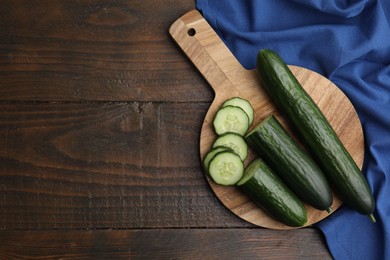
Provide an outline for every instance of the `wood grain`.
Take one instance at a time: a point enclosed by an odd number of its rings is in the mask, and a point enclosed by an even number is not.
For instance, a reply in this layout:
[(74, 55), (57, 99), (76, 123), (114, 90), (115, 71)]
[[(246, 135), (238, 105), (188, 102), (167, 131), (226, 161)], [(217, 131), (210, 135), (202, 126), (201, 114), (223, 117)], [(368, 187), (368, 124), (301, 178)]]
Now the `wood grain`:
[(288, 231), (281, 233), (263, 229), (138, 229), (133, 230), (110, 230), (78, 231), (18, 231), (14, 232), (0, 231), (0, 259), (7, 259), (126, 259), (276, 259), (332, 259), (328, 252), (318, 231), (313, 229)]
[[(293, 134), (286, 120), (270, 99), (259, 81), (256, 70), (247, 70), (243, 68), (212, 28), (197, 10), (193, 10), (180, 17), (170, 28), (171, 35), (201, 73), (210, 84), (215, 93), (215, 97), (206, 115), (202, 126), (200, 142), (200, 155), (202, 159), (210, 149), (216, 137), (212, 124), (216, 112), (225, 100), (234, 97), (242, 97), (250, 102), (254, 110), (254, 121), (252, 128), (268, 115), (274, 114), (289, 131)], [(357, 114), (352, 104), (340, 89), (327, 79), (319, 74), (304, 68), (294, 66), (290, 66), (291, 70), (306, 91), (318, 105), (359, 167), (362, 166), (364, 154), (364, 140), (361, 125)], [(234, 186), (227, 187), (218, 185), (208, 178), (209, 182), (217, 197), (231, 210), (236, 214), (247, 221), (260, 226), (277, 229), (287, 229), (291, 228), (276, 221), (252, 202)], [(307, 225), (311, 225), (325, 218), (329, 215), (326, 211), (319, 211), (306, 204), (308, 215)], [(332, 207), (336, 211), (342, 203), (335, 195)], [(246, 164), (256, 156), (252, 152)]]
[(213, 193), (200, 168), (198, 143), (202, 121), (214, 96), (206, 81), (177, 47), (169, 35), (168, 28), (180, 15), (195, 8), (195, 1), (119, 0), (3, 0), (0, 6), (0, 259), (137, 259), (190, 258), (194, 256), (216, 256), (222, 253), (259, 258), (299, 259), (330, 258), (329, 254), (320, 232), (311, 228), (282, 232), (259, 228), (239, 218), (223, 205)]
[(249, 226), (227, 211), (212, 194), (201, 171), (198, 154), (198, 142), (200, 126), (209, 103), (137, 103), (57, 104), (0, 104), (0, 229), (96, 228), (147, 228), (170, 227), (212, 227)]
[(203, 80), (175, 47), (168, 34), (168, 29), (173, 20), (194, 7), (194, 1), (176, 1), (134, 0), (130, 1), (90, 0), (71, 0), (67, 1), (55, 0), (48, 1), (12, 0), (3, 0), (0, 9), (0, 100), (57, 101), (181, 101), (211, 101), (212, 93), (206, 86)]

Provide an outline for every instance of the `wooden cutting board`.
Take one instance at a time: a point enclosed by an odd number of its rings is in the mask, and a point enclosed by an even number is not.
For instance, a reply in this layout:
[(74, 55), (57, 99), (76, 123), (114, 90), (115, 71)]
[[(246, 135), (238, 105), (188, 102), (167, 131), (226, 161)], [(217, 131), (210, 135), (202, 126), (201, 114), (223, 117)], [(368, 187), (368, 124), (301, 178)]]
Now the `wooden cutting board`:
[[(245, 70), (207, 22), (196, 9), (185, 14), (173, 23), (169, 31), (173, 38), (215, 91), (215, 97), (206, 115), (202, 125), (200, 139), (200, 156), (202, 160), (204, 156), (211, 147), (216, 137), (212, 125), (213, 118), (217, 110), (226, 99), (237, 96), (247, 99), (253, 106), (255, 113), (254, 121), (252, 127), (270, 114), (274, 114), (288, 130), (294, 135), (286, 121), (281, 115), (262, 88), (255, 70)], [(355, 110), (348, 98), (331, 82), (326, 78), (310, 70), (295, 66), (288, 66), (308, 93), (318, 105), (359, 167), (362, 166), (364, 154), (364, 140), (361, 125)], [(206, 177), (211, 189), (224, 205), (242, 219), (259, 226), (274, 229), (292, 229), (272, 219), (260, 208), (253, 203), (234, 186), (226, 187), (215, 184), (210, 178)], [(306, 205), (308, 213), (308, 221), (306, 226), (311, 225), (325, 218), (329, 215), (326, 211), (320, 211)], [(332, 207), (335, 211), (341, 205), (341, 201), (335, 195)], [(250, 150), (250, 155), (245, 163), (247, 164), (256, 156)]]

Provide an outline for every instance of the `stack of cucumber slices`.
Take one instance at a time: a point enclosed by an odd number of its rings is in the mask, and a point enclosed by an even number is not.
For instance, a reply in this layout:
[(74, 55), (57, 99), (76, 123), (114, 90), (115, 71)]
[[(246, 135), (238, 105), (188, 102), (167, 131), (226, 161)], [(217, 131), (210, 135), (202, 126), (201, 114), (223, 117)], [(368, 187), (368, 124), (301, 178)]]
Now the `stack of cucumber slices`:
[(224, 185), (234, 185), (242, 178), (244, 171), (244, 161), (248, 155), (248, 147), (244, 137), (250, 126), (253, 121), (254, 113), (252, 106), (248, 101), (239, 97), (233, 97), (222, 104), (215, 116), (213, 123), (214, 129), (218, 136), (214, 142), (211, 149), (205, 156), (203, 162), (204, 169), (217, 184)]

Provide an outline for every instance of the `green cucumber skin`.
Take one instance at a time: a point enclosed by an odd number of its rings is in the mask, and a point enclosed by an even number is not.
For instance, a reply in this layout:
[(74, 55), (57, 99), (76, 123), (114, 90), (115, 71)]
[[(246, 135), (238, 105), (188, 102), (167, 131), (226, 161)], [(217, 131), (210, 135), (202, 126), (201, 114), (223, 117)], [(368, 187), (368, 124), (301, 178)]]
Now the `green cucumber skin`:
[(301, 136), (302, 140), (312, 153), (342, 200), (353, 209), (363, 214), (372, 214), (375, 208), (375, 202), (367, 182), (363, 175), (354, 161), (339, 139), (334, 131), (320, 110), (303, 88), (284, 62), (277, 53), (269, 50), (261, 50), (257, 57), (257, 69), (262, 85), (276, 105), (287, 117)]
[(275, 172), (290, 188), (301, 199), (315, 208), (321, 210), (330, 210), (333, 200), (332, 192), (327, 180), (321, 169), (317, 165), (304, 151), (287, 132), (284, 128), (274, 116), (271, 116), (263, 121), (249, 133), (245, 138), (249, 146), (265, 161), (270, 165)]
[(294, 227), (299, 227), (305, 225), (307, 221), (307, 212), (302, 201), (288, 188), (285, 184), (269, 167), (266, 163), (260, 159), (256, 159), (250, 163), (245, 170), (244, 175), (248, 174), (248, 170), (254, 172), (252, 177), (244, 183), (239, 183), (238, 187), (256, 204), (262, 208), (267, 212), (275, 219), (286, 225)]

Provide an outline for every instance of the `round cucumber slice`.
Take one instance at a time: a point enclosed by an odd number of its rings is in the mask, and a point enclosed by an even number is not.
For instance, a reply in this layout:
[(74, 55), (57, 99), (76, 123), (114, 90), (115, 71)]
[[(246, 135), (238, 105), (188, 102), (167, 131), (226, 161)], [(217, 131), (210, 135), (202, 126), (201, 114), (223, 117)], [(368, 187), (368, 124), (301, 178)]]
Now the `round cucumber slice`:
[(215, 131), (218, 135), (221, 135), (228, 132), (231, 132), (239, 134), (243, 137), (247, 131), (249, 127), (249, 118), (245, 111), (239, 107), (235, 106), (225, 106), (218, 110), (214, 119), (213, 124)]
[(208, 174), (208, 170), (209, 164), (210, 162), (217, 153), (225, 151), (234, 151), (230, 148), (225, 146), (218, 146), (213, 148), (209, 151), (207, 153), (203, 160), (203, 164), (204, 168)]
[(219, 146), (225, 146), (230, 148), (236, 153), (240, 156), (241, 160), (243, 161), (247, 158), (248, 154), (248, 146), (246, 142), (243, 137), (238, 134), (232, 133), (227, 133), (220, 136), (215, 140), (213, 144), (213, 148)]
[(231, 106), (236, 106), (241, 108), (245, 111), (248, 116), (249, 120), (249, 124), (251, 124), (253, 122), (254, 116), (254, 112), (253, 108), (248, 100), (238, 97), (234, 97), (230, 99), (225, 101), (222, 105), (222, 107)]
[(214, 157), (210, 162), (208, 170), (211, 177), (217, 184), (224, 185), (234, 185), (240, 180), (243, 175), (244, 171), (244, 165), (240, 157), (236, 154), (228, 151), (217, 153)]

